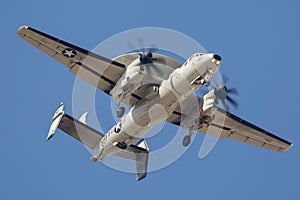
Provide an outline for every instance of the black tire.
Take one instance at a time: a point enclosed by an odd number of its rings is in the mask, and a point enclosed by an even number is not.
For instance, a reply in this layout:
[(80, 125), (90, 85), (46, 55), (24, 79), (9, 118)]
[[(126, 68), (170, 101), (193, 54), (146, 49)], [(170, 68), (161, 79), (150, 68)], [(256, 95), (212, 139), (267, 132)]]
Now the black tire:
[(183, 146), (187, 147), (191, 142), (191, 136), (190, 135), (186, 135), (183, 139), (182, 144)]
[(120, 148), (120, 149), (124, 149), (123, 150), (127, 148), (127, 145), (123, 142), (121, 143), (120, 141), (119, 144), (118, 142), (116, 146)]
[(125, 108), (123, 107), (121, 107), (117, 109), (117, 117), (120, 118), (124, 115), (125, 111)]

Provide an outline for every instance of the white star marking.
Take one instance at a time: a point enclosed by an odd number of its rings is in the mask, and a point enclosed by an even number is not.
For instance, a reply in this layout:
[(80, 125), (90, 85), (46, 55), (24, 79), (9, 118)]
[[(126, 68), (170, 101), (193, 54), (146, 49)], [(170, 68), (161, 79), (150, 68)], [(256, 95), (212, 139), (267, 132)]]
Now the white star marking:
[(74, 56), (76, 54), (74, 54), (72, 49), (70, 50), (64, 50), (63, 55), (64, 55), (70, 58)]

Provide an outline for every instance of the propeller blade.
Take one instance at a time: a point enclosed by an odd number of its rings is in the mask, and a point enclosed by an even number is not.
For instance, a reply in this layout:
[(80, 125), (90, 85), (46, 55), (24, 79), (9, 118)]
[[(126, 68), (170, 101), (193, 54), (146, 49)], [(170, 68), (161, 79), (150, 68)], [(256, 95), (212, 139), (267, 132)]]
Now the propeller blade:
[(149, 71), (150, 70), (153, 70), (157, 72), (157, 75), (161, 75), (165, 73), (161, 70), (163, 69), (159, 69), (161, 68), (156, 65), (152, 63), (148, 64), (151, 65), (151, 69), (149, 67)]
[(238, 95), (238, 92), (236, 88), (230, 88), (225, 91), (228, 93), (229, 93), (233, 94)]
[(153, 53), (159, 49), (153, 44), (152, 43), (151, 47), (150, 47), (148, 52), (151, 53)]
[(226, 96), (226, 100), (228, 100), (237, 110), (238, 106), (238, 103), (230, 97), (228, 96)]
[(166, 64), (166, 63), (165, 59), (161, 58), (153, 58), (152, 61), (158, 62), (162, 64)]
[(226, 107), (226, 110), (228, 110), (228, 106), (225, 101), (225, 99), (220, 99), (222, 104), (225, 109)]
[(223, 84), (226, 85), (224, 84), (228, 83), (229, 79), (226, 75), (222, 75)]
[(127, 46), (130, 51), (130, 52), (134, 52), (138, 49), (129, 41), (127, 41)]
[(141, 49), (142, 49), (143, 55), (145, 55), (144, 42), (145, 41), (141, 38), (137, 38), (137, 41)]

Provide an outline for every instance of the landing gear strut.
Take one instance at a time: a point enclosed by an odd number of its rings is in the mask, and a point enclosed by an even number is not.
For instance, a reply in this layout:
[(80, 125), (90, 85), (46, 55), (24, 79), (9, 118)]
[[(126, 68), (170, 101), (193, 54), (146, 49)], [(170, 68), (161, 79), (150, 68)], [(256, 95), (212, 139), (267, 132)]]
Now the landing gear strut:
[(203, 85), (205, 85), (207, 88), (210, 84), (210, 81), (205, 79), (202, 79), (200, 83)]

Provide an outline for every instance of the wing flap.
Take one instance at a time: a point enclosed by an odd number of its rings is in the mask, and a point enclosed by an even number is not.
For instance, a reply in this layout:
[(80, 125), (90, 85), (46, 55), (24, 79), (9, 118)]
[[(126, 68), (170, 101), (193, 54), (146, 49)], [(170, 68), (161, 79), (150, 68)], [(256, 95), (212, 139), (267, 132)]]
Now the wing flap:
[(107, 93), (112, 89), (115, 84), (113, 81), (106, 81), (104, 77), (100, 78), (99, 78), (101, 75), (92, 70), (88, 68), (82, 69), (82, 64), (77, 64), (75, 65), (70, 70), (70, 72), (84, 80), (94, 86), (103, 91)]

